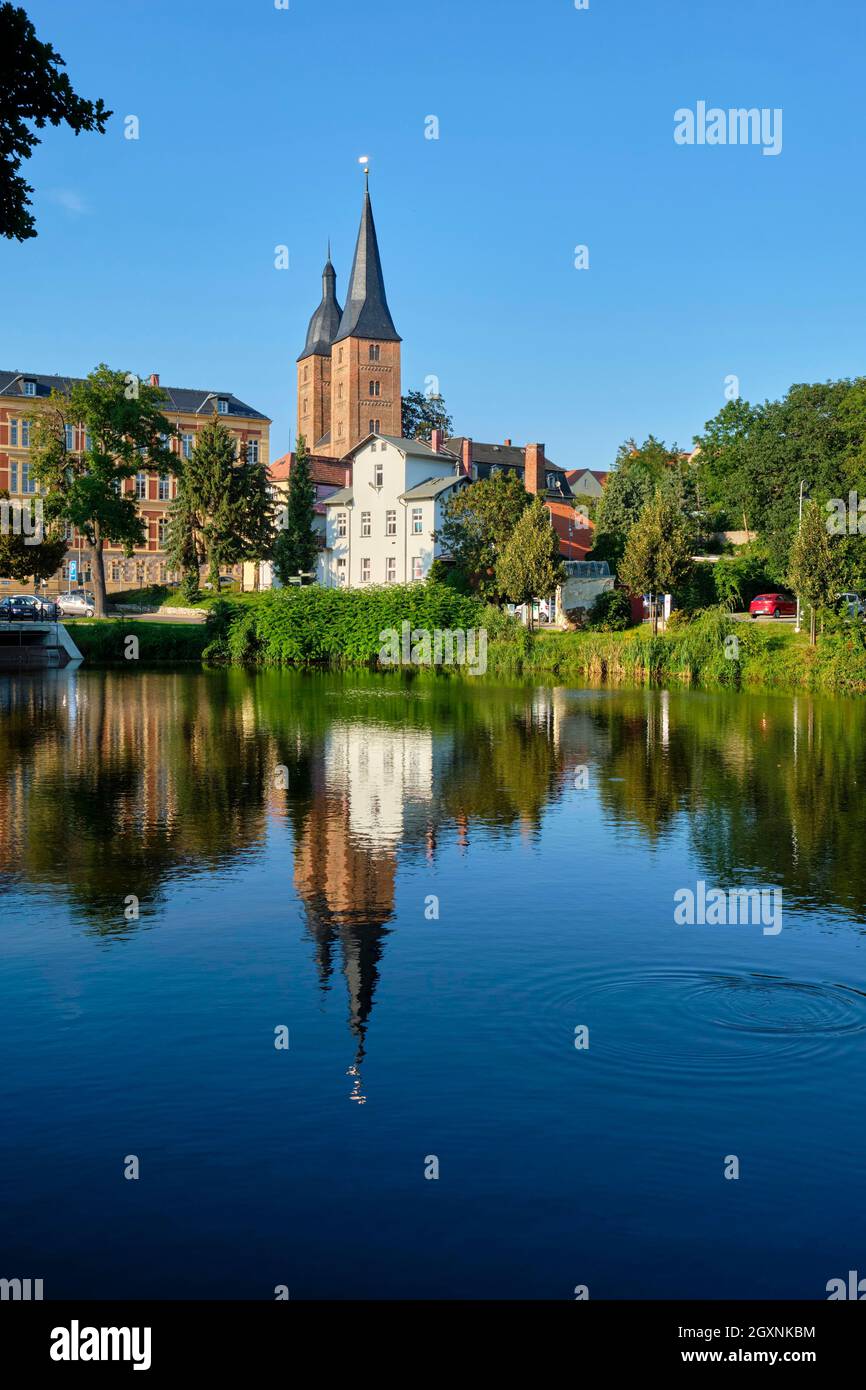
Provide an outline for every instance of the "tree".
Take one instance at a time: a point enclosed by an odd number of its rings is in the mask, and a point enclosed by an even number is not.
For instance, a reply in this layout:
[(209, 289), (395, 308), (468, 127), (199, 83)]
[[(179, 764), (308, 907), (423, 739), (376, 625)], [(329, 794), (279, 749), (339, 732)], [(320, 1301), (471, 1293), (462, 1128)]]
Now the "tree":
[[(705, 435), (699, 438), (698, 471), (702, 504), (724, 503), (742, 520), (747, 530), (760, 533), (772, 570), (781, 575), (787, 573), (792, 542), (798, 529), (800, 486), (805, 483), (805, 493), (821, 505), (835, 499), (847, 499), (851, 490), (866, 498), (866, 378), (793, 385), (782, 400), (751, 406), (742, 401), (729, 402), (705, 428)], [(858, 588), (866, 579), (860, 538), (842, 543), (838, 551), (847, 586)]]
[(58, 70), (66, 65), (51, 45), (38, 40), (33, 24), (23, 9), (4, 2), (0, 6), (0, 236), (21, 241), (36, 236), (35, 223), (30, 211), (32, 187), (16, 172), (41, 141), (31, 127), (44, 128), (47, 122), (57, 126), (64, 122), (77, 134), (84, 130), (105, 133), (106, 122), (112, 114), (100, 99), (93, 103), (77, 96), (67, 75)]
[(789, 582), (801, 599), (810, 605), (810, 645), (816, 645), (816, 621), (818, 608), (829, 607), (839, 590), (840, 580), (840, 557), (828, 531), (826, 514), (813, 499), (804, 505), (802, 524), (792, 544), (789, 571)]
[(613, 569), (617, 568), (625, 549), (629, 533), (653, 495), (655, 486), (653, 479), (640, 469), (631, 469), (626, 464), (613, 470), (597, 506), (595, 533), (592, 554), (593, 559), (607, 560)]
[(629, 536), (619, 569), (619, 580), (632, 595), (647, 594), (652, 596), (653, 632), (658, 630), (657, 595), (676, 592), (689, 578), (693, 567), (692, 554), (695, 529), (671, 496), (660, 488), (644, 509)]
[[(32, 577), (35, 581), (49, 578), (59, 569), (67, 550), (67, 542), (55, 527), (47, 532), (38, 521), (34, 524), (29, 517), (24, 520), (21, 515), (21, 504), (10, 501), (10, 494), (4, 490), (0, 495), (0, 575), (24, 583)], [(40, 499), (32, 499), (37, 507)]]
[(218, 591), (221, 566), (263, 558), (272, 552), (274, 533), (273, 504), (269, 496), (264, 468), (248, 462), (246, 448), (238, 449), (235, 438), (215, 411), (199, 432), (190, 458), (182, 461), (177, 496), (170, 509), (167, 553), (170, 564), (184, 572), (184, 591), (192, 599), (198, 591), (201, 567), (206, 565), (210, 586)]
[(443, 524), (437, 537), (472, 591), (487, 599), (498, 599), (502, 595), (496, 576), (497, 561), (504, 552), (522, 512), (530, 505), (531, 499), (517, 473), (509, 471), (462, 487), (453, 493), (444, 507)]
[[(91, 560), (96, 616), (105, 614), (106, 598), (103, 549), (106, 542), (122, 546), (127, 556), (147, 539), (134, 494), (126, 491), (127, 481), (144, 468), (165, 474), (175, 470), (176, 462), (168, 443), (175, 431), (161, 409), (165, 393), (134, 376), (101, 364), (85, 380), (73, 382), (65, 392), (53, 390), (46, 410), (38, 418), (34, 432), (33, 470), (37, 483), (45, 490), (44, 505), (48, 521), (63, 520), (77, 529), (87, 543)], [(76, 439), (83, 447), (75, 448)]]
[(402, 398), (402, 433), (404, 438), (411, 439), (420, 438), (429, 441), (434, 427), (442, 430), (446, 438), (453, 433), (453, 421), (447, 410), (443, 397), (438, 394), (434, 395), (415, 390)]
[(291, 468), (284, 524), (280, 528), (274, 548), (274, 567), (281, 584), (286, 585), (299, 574), (314, 571), (319, 549), (318, 540), (313, 528), (314, 524), (315, 489), (310, 474), (309, 458), (303, 436), (299, 436), (294, 461)]
[[(560, 558), (558, 539), (551, 523), (550, 514), (542, 499), (536, 496), (522, 512), (507, 544), (496, 565), (496, 578), (499, 589), (511, 602), (519, 605), (530, 604), (534, 598), (548, 599), (565, 579), (565, 568)], [(529, 608), (529, 626), (533, 616)]]

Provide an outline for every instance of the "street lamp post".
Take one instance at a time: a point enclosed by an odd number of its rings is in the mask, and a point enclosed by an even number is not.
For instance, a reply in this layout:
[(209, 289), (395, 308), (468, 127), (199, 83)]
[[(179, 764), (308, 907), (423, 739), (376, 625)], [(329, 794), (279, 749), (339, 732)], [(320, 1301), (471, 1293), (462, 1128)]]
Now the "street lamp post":
[[(798, 533), (800, 533), (802, 526), (802, 517), (805, 480), (801, 480), (799, 491), (799, 510)], [(795, 630), (799, 635), (801, 629), (801, 603), (799, 593), (797, 594), (797, 606)]]

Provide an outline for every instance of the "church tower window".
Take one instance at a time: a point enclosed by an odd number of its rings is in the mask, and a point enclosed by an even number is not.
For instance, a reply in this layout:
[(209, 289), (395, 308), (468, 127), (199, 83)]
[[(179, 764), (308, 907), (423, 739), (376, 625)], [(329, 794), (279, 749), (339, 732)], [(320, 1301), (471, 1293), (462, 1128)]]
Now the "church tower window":
[(380, 362), (380, 346), (377, 344), (371, 344), (369, 348), (369, 360), (372, 362)]

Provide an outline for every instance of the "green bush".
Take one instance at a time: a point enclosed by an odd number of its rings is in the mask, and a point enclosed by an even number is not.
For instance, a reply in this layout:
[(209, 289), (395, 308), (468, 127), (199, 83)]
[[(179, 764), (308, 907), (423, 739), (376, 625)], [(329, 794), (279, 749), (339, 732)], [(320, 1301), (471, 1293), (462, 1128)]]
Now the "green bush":
[(588, 615), (586, 626), (588, 630), (602, 632), (623, 631), (633, 625), (630, 600), (623, 589), (614, 589), (600, 593), (593, 602)]
[[(78, 622), (71, 626), (70, 633), (87, 665), (119, 665), (133, 669), (138, 665), (175, 664), (201, 661), (208, 638), (206, 625), (157, 622), (153, 623), (116, 619)], [(139, 651), (137, 660), (127, 658), (127, 640), (131, 635), (138, 639)]]
[(328, 664), (333, 665), (376, 665), (383, 645), (382, 631), (394, 629), (400, 635), (403, 622), (409, 622), (411, 630), (477, 629), (482, 626), (482, 605), (447, 586), (431, 583), (354, 589), (324, 589), (317, 586), (295, 587), (255, 596), (256, 601), (240, 603), (228, 597), (213, 606), (206, 660), (237, 664), (279, 666)]

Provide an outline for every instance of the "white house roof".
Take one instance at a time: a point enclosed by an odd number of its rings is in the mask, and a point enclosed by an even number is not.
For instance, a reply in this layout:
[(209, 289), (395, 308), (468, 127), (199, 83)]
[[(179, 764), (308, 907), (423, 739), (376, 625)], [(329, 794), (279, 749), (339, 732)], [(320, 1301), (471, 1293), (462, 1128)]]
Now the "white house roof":
[(432, 499), (456, 485), (468, 483), (468, 479), (463, 475), (453, 474), (443, 477), (434, 477), (425, 480), (402, 494), (400, 499), (405, 501)]
[(442, 450), (436, 452), (423, 440), (398, 437), (372, 433), (355, 445), (344, 457), (349, 458), (356, 454), (373, 440), (381, 440), (394, 446), (404, 454), (427, 459), (433, 458), (449, 461), (456, 460), (458, 455)]

